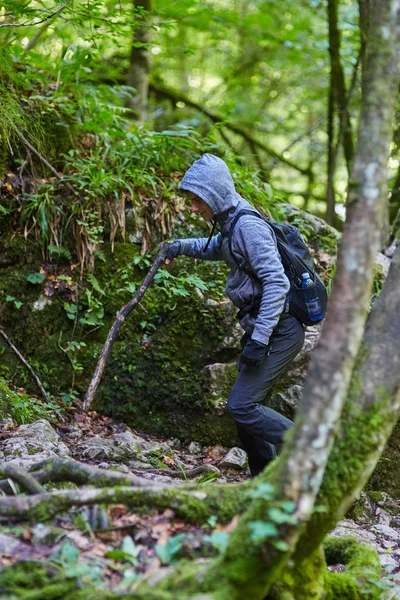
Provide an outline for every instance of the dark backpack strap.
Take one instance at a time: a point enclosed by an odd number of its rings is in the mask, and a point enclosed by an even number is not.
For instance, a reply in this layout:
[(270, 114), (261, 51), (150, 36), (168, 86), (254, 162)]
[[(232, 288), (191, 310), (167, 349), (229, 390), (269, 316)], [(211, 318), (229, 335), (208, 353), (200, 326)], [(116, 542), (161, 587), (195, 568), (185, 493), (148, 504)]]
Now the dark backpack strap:
[(250, 276), (257, 278), (253, 271), (241, 265), (239, 261), (236, 257), (233, 251), (232, 246), (232, 242), (233, 232), (237, 222), (242, 216), (247, 215), (252, 215), (263, 220), (265, 222), (267, 221), (260, 214), (254, 210), (248, 210), (244, 209), (246, 210), (239, 211), (235, 216), (232, 222), (229, 227), (227, 232), (223, 233), (223, 237), (228, 237), (229, 250), (231, 255), (235, 261), (239, 268), (240, 268), (246, 273)]

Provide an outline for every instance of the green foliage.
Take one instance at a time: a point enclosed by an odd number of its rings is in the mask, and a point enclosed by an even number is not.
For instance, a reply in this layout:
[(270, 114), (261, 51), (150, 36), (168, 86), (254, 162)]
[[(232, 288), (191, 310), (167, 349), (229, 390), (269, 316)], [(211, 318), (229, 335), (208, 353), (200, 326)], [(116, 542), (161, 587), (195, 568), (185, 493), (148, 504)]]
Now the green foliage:
[(182, 534), (178, 534), (169, 538), (166, 543), (162, 545), (158, 543), (155, 547), (155, 550), (158, 557), (163, 565), (167, 565), (171, 563), (176, 559), (179, 552), (181, 550), (182, 544), (187, 534), (183, 533)]
[(45, 279), (45, 274), (41, 273), (32, 273), (34, 274), (29, 274), (26, 278), (27, 281), (33, 284), (42, 284)]
[(10, 390), (5, 380), (0, 377), (0, 417), (4, 417), (7, 413), (17, 424), (31, 423), (39, 419), (46, 419), (52, 422), (55, 421), (54, 411), (60, 408), (52, 402), (47, 404), (37, 398), (33, 397), (26, 393), (20, 391), (16, 392)]
[(248, 526), (251, 532), (250, 537), (255, 543), (259, 543), (260, 541), (270, 539), (275, 547), (284, 553), (288, 548), (287, 543), (283, 540), (275, 539), (279, 534), (278, 525), (291, 524), (296, 524), (297, 520), (292, 514), (296, 508), (295, 503), (290, 501), (278, 501), (273, 499), (274, 489), (273, 485), (267, 482), (260, 484), (254, 489), (249, 492), (249, 496), (255, 499), (262, 498), (270, 501), (270, 506), (267, 511), (268, 520), (258, 520), (250, 522)]
[(138, 556), (141, 550), (142, 550), (142, 546), (135, 544), (130, 536), (125, 536), (122, 542), (121, 549), (119, 550), (111, 550), (105, 553), (105, 558), (110, 558), (116, 561), (121, 562), (128, 562), (134, 566), (138, 565)]

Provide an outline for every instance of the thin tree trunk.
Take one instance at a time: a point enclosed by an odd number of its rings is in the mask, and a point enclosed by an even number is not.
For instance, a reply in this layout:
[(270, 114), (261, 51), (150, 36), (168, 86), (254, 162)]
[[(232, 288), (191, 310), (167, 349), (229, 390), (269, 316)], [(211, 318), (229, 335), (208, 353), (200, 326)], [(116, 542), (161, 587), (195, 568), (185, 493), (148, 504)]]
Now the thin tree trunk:
[[(349, 212), (339, 252), (338, 267), (327, 317), (317, 351), (314, 352), (294, 428), (273, 477), (275, 485), (271, 499), (259, 499), (251, 504), (231, 536), (227, 550), (211, 571), (210, 577), (224, 573), (232, 600), (251, 594), (255, 600), (263, 598), (279, 575), (302, 532), (303, 526), (310, 517), (323, 477), (362, 338), (369, 305), (374, 261), (378, 248), (383, 215), (387, 202), (387, 180), (386, 169), (392, 133), (392, 123), (399, 79), (398, 59), (399, 49), (399, 24), (400, 4), (398, 0), (376, 0), (372, 5), (371, 23), (363, 79), (362, 107), (356, 155), (349, 190)], [(251, 539), (251, 523), (268, 520), (268, 511), (272, 503), (287, 499), (294, 502), (293, 522), (276, 525), (279, 534), (257, 543)], [(277, 539), (286, 543), (281, 549), (275, 546)], [(260, 481), (267, 480), (267, 475), (263, 474)]]
[(393, 257), (389, 273), (380, 296), (375, 302), (366, 329), (358, 358), (358, 368), (354, 371), (348, 397), (346, 403), (339, 433), (334, 445), (318, 498), (318, 506), (325, 509), (324, 512), (315, 511), (304, 535), (300, 540), (297, 551), (297, 558), (307, 557), (322, 541), (324, 537), (344, 515), (363, 488), (372, 473), (388, 439), (400, 415), (400, 358), (398, 344), (398, 339), (400, 328), (400, 246)]
[(150, 57), (148, 47), (151, 37), (150, 19), (153, 8), (153, 0), (134, 0), (135, 18), (140, 18), (140, 24), (135, 30), (131, 51), (130, 59), (130, 63), (127, 76), (127, 85), (136, 89), (136, 94), (132, 99), (130, 104), (136, 115), (137, 120), (142, 124), (146, 119), (149, 85)]
[(327, 170), (327, 195), (326, 202), (327, 200), (326, 220), (328, 224), (333, 225), (335, 213), (335, 201), (334, 178), (336, 164), (334, 150), (334, 122), (335, 110), (334, 91), (333, 72), (331, 68), (330, 82), (330, 86), (328, 98), (328, 121), (327, 125), (328, 143)]
[(340, 57), (341, 37), (340, 30), (338, 24), (338, 10), (339, 0), (328, 0), (328, 7), (329, 37), (329, 50), (331, 62), (331, 70), (333, 87), (337, 106), (339, 112), (340, 118), (345, 124), (343, 134), (343, 148), (349, 175), (350, 175), (354, 153), (354, 146), (351, 123), (349, 118), (345, 79)]

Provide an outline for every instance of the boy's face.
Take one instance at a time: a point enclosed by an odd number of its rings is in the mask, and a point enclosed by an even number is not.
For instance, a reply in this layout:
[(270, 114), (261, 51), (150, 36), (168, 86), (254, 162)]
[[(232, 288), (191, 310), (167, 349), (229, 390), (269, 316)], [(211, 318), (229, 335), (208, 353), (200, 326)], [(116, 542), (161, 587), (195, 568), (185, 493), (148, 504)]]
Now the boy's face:
[(210, 221), (213, 216), (213, 212), (209, 205), (203, 200), (194, 193), (192, 192), (187, 192), (187, 196), (191, 202), (191, 213), (199, 213), (206, 221)]

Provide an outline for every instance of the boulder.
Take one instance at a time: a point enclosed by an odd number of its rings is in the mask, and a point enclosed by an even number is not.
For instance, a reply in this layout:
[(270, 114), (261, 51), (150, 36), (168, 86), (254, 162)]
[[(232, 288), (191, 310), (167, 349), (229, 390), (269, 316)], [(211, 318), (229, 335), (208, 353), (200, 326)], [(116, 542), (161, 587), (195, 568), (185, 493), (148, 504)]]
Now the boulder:
[(120, 436), (122, 434), (116, 434), (113, 439), (97, 437), (88, 438), (78, 443), (75, 449), (77, 458), (81, 458), (85, 460), (95, 461), (124, 462), (137, 459), (142, 457), (142, 452), (136, 440), (130, 441), (125, 436), (123, 440), (119, 437), (115, 439), (116, 436)]
[(62, 442), (60, 437), (47, 420), (41, 419), (31, 424), (21, 425), (16, 431), (13, 437), (8, 438), (4, 444), (4, 460), (8, 461), (12, 461), (23, 467), (28, 467), (32, 464), (48, 458), (57, 457), (64, 457), (70, 454), (68, 447)]

